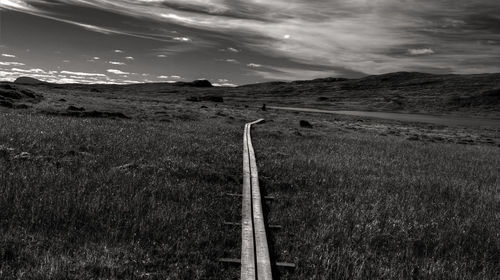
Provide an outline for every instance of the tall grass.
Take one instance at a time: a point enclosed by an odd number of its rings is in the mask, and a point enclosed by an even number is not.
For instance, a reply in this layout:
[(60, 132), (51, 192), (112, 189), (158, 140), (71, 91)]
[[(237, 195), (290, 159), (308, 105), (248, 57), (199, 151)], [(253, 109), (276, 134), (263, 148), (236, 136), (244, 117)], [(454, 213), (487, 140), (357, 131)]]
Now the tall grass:
[[(240, 161), (240, 131), (236, 128), (227, 127), (214, 121), (209, 125), (200, 122), (156, 123), (87, 119), (78, 119), (23, 115), (0, 115), (0, 145), (16, 149), (0, 157), (0, 279), (93, 279), (97, 277), (123, 279), (184, 279), (217, 278), (222, 275), (216, 261), (226, 246), (222, 222), (229, 208), (223, 203), (232, 203), (219, 195), (239, 185)], [(25, 158), (14, 158), (23, 152), (31, 154)]]
[[(217, 257), (239, 257), (239, 228), (223, 227), (222, 221), (239, 221), (240, 199), (222, 197), (221, 192), (239, 192), (241, 185), (241, 158), (243, 123), (224, 118), (175, 120), (161, 123), (126, 120), (80, 119), (34, 115), (0, 114), (0, 196), (0, 279), (237, 279), (240, 268), (217, 263)], [(500, 149), (495, 147), (423, 143), (359, 132), (328, 133), (322, 128), (297, 130), (294, 118), (286, 118), (254, 127), (253, 136), (263, 193), (273, 193), (278, 199), (267, 206), (269, 223), (283, 225), (283, 230), (269, 232), (273, 255), (276, 260), (295, 262), (298, 266), (294, 272), (280, 271), (281, 279), (494, 279), (500, 277), (500, 178)]]
[(276, 193), (280, 198), (271, 208), (269, 221), (284, 225), (284, 232), (274, 232), (275, 254), (278, 259), (298, 262), (299, 268), (292, 274), (283, 273), (284, 277), (292, 279), (496, 279), (500, 277), (500, 149), (493, 147), (469, 146), (442, 144), (424, 144), (393, 137), (388, 138), (366, 134), (334, 134), (319, 136), (305, 132), (303, 136), (290, 135), (278, 136), (261, 128), (254, 136), (261, 179), (268, 192)]

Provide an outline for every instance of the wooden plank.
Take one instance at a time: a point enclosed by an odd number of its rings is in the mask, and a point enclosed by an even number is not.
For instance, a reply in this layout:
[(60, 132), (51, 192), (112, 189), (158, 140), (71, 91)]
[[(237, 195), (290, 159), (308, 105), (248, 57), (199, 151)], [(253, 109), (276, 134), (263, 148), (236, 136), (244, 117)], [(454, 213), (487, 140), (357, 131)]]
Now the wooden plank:
[(258, 176), (258, 172), (253, 144), (252, 145), (250, 130), (252, 125), (260, 122), (263, 120), (259, 120), (249, 124), (247, 131), (247, 138), (250, 169), (250, 178), (252, 197), (253, 220), (255, 244), (257, 273), (257, 279), (262, 280), (272, 280), (272, 270), (269, 252), (263, 209), (259, 183)]
[[(223, 222), (224, 225), (231, 226), (240, 226), (241, 224), (242, 223), (234, 222), (228, 222), (227, 221)], [(267, 226), (269, 227), (267, 228), (272, 229), (282, 229), (282, 226), (280, 225), (271, 225), (273, 224)]]
[[(242, 194), (228, 193), (224, 193), (224, 195), (229, 196), (238, 197), (242, 197)], [(264, 196), (264, 199), (267, 200), (276, 200), (276, 197), (272, 196)]]
[(250, 161), (248, 145), (248, 132), (250, 125), (246, 124), (244, 129), (243, 148), (243, 179), (242, 202), (242, 231), (241, 266), (241, 280), (252, 280), (256, 279), (256, 270), (255, 249), (254, 232), (252, 204), (252, 188), (250, 176)]
[[(232, 258), (219, 258), (218, 261), (221, 262), (236, 264), (241, 264), (241, 260), (240, 259)], [(272, 265), (274, 266), (288, 268), (296, 268), (296, 265), (293, 263), (281, 262), (277, 262)]]

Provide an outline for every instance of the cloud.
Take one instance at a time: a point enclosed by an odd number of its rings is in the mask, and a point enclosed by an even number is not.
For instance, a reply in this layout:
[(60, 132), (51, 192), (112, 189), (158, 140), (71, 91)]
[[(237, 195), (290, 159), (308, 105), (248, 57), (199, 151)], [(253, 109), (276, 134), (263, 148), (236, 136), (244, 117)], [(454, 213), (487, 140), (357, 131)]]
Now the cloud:
[(103, 74), (97, 73), (77, 72), (64, 70), (60, 71), (37, 68), (24, 69), (18, 68), (12, 68), (9, 70), (4, 70), (0, 69), (0, 75), (3, 80), (9, 81), (13, 81), (17, 78), (21, 76), (25, 75), (45, 81), (53, 83), (78, 83), (87, 84), (104, 83), (102, 84), (120, 83), (120, 81), (110, 78)]
[[(68, 5), (67, 12), (53, 11), (53, 0), (5, 0), (0, 2), (0, 7), (51, 18), (76, 25), (91, 31), (106, 34), (119, 34), (168, 42), (186, 42), (196, 37), (190, 44), (178, 44), (180, 48), (168, 53), (169, 57), (178, 54), (183, 47), (201, 48), (200, 39), (217, 46), (216, 50), (234, 44), (243, 49), (249, 50), (260, 59), (268, 58), (276, 62), (299, 63), (341, 68), (358, 73), (375, 74), (393, 71), (427, 69), (431, 71), (443, 71), (440, 69), (458, 69), (454, 71), (474, 72), (483, 69), (487, 71), (500, 71), (500, 59), (496, 45), (477, 43), (483, 41), (500, 41), (499, 18), (495, 15), (500, 12), (500, 2), (493, 0), (470, 1), (400, 0), (369, 1), (365, 0), (320, 0), (316, 1), (298, 0), (249, 1), (205, 0), (136, 0), (57, 0), (58, 5)], [(123, 20), (106, 26), (101, 21), (89, 18), (80, 22), (73, 20), (75, 11), (82, 7), (121, 15), (134, 23), (142, 22), (155, 27), (132, 32), (130, 26), (123, 27)], [(421, 52), (430, 46), (438, 53)], [(174, 29), (179, 33), (165, 32)], [(477, 57), (482, 57), (479, 65)], [(182, 34), (189, 31), (189, 35)]]
[(78, 72), (67, 71), (63, 70), (65, 71), (60, 71), (61, 74), (73, 75), (78, 76), (97, 77), (106, 77), (106, 75), (97, 73), (94, 73)]
[(238, 64), (239, 64), (239, 61), (235, 59), (225, 59), (224, 61), (229, 63)]
[(119, 49), (117, 49), (113, 51), (116, 53), (124, 53), (124, 51)]
[(16, 58), (16, 55), (8, 54), (2, 54), (3, 57)]
[(134, 57), (130, 56), (125, 57), (126, 60), (134, 60)]
[(246, 65), (251, 68), (258, 68), (263, 67), (261, 66), (263, 65), (254, 63), (250, 63)]
[(157, 76), (158, 79), (169, 79), (170, 77), (169, 76), (161, 75), (162, 76)]
[(229, 83), (212, 83), (213, 86), (218, 87), (235, 87), (239, 86), (237, 84)]
[(436, 53), (431, 49), (429, 48), (424, 48), (422, 49), (408, 49), (408, 53), (411, 55), (415, 56), (416, 55), (427, 55)]
[(49, 73), (44, 70), (39, 68), (37, 68), (27, 69), (11, 68), (11, 71), (16, 72), (26, 73), (41, 74), (46, 74)]
[(172, 75), (174, 76), (170, 76), (170, 78), (175, 79), (182, 79), (182, 77), (177, 75)]
[(120, 70), (114, 69), (107, 69), (106, 71), (113, 74), (118, 75), (127, 75), (131, 74), (129, 72), (125, 72)]
[(121, 62), (112, 61), (108, 61), (109, 64), (116, 65), (125, 65), (125, 63)]
[(185, 42), (191, 41), (191, 39), (186, 37), (174, 37), (173, 40)]
[(0, 62), (0, 66), (22, 66), (26, 65), (24, 63), (16, 62)]
[(237, 49), (232, 47), (230, 47), (226, 49), (231, 52), (238, 53), (241, 51)]

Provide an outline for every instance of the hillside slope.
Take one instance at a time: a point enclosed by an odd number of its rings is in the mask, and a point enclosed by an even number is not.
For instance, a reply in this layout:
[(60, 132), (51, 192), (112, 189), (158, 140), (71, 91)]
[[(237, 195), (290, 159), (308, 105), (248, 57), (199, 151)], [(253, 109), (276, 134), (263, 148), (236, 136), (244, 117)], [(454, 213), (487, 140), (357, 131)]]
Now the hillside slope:
[(500, 74), (460, 75), (437, 75), (421, 73), (399, 72), (365, 77), (358, 79), (346, 79), (330, 78), (307, 81), (281, 82), (274, 82), (242, 86), (232, 90), (232, 94), (241, 95), (250, 94), (255, 98), (268, 102), (319, 107), (323, 108), (355, 110), (396, 111), (429, 113), (439, 113), (448, 112), (496, 115), (500, 113)]

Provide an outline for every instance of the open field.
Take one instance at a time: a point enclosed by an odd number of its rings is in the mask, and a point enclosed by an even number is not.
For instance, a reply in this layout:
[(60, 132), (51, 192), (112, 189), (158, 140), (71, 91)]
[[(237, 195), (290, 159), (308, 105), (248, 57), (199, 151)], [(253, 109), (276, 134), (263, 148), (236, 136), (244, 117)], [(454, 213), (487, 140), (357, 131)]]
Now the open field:
[[(11, 279), (90, 279), (100, 275), (105, 278), (170, 279), (232, 279), (239, 275), (239, 268), (218, 264), (217, 257), (239, 257), (239, 229), (223, 227), (222, 221), (239, 221), (240, 201), (220, 195), (225, 192), (238, 192), (241, 187), (241, 144), (242, 122), (221, 116), (202, 120), (176, 120), (169, 122), (75, 118), (9, 113), (2, 113), (0, 141), (2, 147), (1, 170), (1, 238), (2, 278)], [(283, 231), (272, 231), (270, 236), (275, 259), (298, 263), (297, 270), (290, 273), (282, 271), (282, 279), (329, 279), (333, 274), (346, 279), (380, 278), (389, 279), (410, 279), (416, 275), (428, 278), (492, 279), (499, 276), (500, 239), (498, 234), (500, 206), (499, 173), (500, 149), (493, 145), (469, 145), (408, 140), (400, 136), (382, 136), (369, 130), (362, 131), (342, 129), (335, 117), (293, 114), (273, 116), (273, 111), (261, 114), (272, 121), (254, 128), (254, 140), (263, 191), (279, 198), (270, 205), (269, 222), (284, 226)], [(305, 117), (313, 123), (314, 129), (300, 128), (298, 120)], [(247, 114), (251, 120), (257, 113), (252, 109)]]
[[(44, 86), (25, 86), (36, 93), (36, 100), (27, 99), (28, 108), (0, 108), (0, 279), (239, 279), (239, 267), (218, 263), (217, 259), (223, 257), (240, 258), (240, 228), (222, 225), (224, 221), (240, 221), (241, 199), (222, 195), (241, 191), (242, 136), (244, 123), (263, 117), (267, 122), (253, 128), (252, 136), (263, 194), (273, 194), (277, 199), (267, 205), (269, 224), (282, 224), (283, 230), (271, 230), (269, 234), (272, 259), (297, 263), (296, 271), (278, 270), (280, 279), (484, 279), (500, 278), (500, 132), (495, 128), (452, 127), (347, 116), (270, 110), (261, 111), (261, 99), (240, 102), (212, 89), (177, 89), (161, 85), (140, 91), (140, 85), (130, 87), (110, 86), (92, 91), (92, 86), (51, 89)], [(211, 99), (187, 101), (188, 96), (224, 96), (224, 102)], [(313, 128), (298, 125), (300, 120), (307, 120)]]

